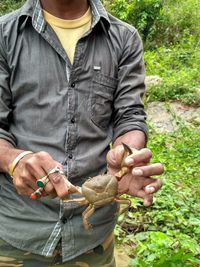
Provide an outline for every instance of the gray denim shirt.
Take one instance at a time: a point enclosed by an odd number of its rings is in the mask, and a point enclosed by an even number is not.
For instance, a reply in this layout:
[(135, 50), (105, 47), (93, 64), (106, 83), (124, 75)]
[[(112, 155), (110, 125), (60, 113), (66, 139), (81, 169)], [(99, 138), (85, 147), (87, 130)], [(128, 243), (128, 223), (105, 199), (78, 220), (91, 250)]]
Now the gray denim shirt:
[[(35, 151), (45, 151), (51, 154), (55, 160), (62, 162), (67, 176), (72, 183), (80, 185), (89, 177), (106, 172), (106, 155), (108, 151), (110, 142), (114, 141), (117, 137), (131, 130), (141, 130), (147, 137), (146, 117), (141, 100), (144, 90), (144, 69), (142, 43), (135, 28), (115, 18), (106, 12), (99, 0), (90, 1), (93, 16), (92, 27), (79, 41), (76, 47), (74, 62), (72, 66), (53, 29), (44, 20), (40, 2), (35, 0), (28, 0), (21, 9), (0, 18), (0, 138), (7, 140), (20, 149)], [(75, 204), (65, 204), (57, 198), (52, 200), (46, 197), (36, 201), (17, 194), (11, 179), (7, 174), (0, 173), (0, 237), (17, 248), (46, 256), (51, 256), (59, 239), (62, 237), (63, 261), (69, 260), (100, 244), (113, 229), (116, 221), (116, 203), (97, 209), (90, 219), (93, 231), (86, 231), (83, 226), (81, 214), (85, 207), (81, 207)]]

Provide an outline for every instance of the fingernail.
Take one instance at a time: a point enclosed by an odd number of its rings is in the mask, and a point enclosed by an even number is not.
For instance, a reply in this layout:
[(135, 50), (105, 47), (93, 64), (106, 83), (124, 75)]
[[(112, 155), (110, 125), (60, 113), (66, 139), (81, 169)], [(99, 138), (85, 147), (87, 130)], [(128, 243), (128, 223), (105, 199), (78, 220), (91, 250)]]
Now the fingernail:
[(143, 171), (140, 169), (134, 169), (133, 172), (134, 175), (141, 175), (139, 176), (143, 175)]
[(147, 186), (145, 189), (145, 190), (147, 193), (151, 193), (155, 192), (155, 188), (151, 186)]

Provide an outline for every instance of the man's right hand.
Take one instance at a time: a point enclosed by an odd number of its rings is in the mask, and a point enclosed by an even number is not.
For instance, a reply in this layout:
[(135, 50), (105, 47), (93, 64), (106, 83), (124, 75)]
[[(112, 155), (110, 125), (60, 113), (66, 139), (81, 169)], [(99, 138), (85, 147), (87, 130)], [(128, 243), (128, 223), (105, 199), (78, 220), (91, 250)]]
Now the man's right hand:
[[(13, 175), (13, 182), (19, 194), (26, 196), (31, 196), (33, 192), (39, 188), (36, 183), (38, 179), (40, 179), (48, 174), (50, 170), (51, 170), (57, 166), (62, 170), (63, 166), (58, 162), (53, 159), (47, 152), (39, 152), (37, 153), (29, 154), (22, 158), (18, 163), (14, 170)], [(65, 175), (58, 172), (49, 175), (50, 182), (44, 187), (44, 192), (42, 196), (50, 195), (48, 196), (54, 197), (59, 196), (57, 197), (64, 198), (68, 194), (69, 188), (71, 184)]]

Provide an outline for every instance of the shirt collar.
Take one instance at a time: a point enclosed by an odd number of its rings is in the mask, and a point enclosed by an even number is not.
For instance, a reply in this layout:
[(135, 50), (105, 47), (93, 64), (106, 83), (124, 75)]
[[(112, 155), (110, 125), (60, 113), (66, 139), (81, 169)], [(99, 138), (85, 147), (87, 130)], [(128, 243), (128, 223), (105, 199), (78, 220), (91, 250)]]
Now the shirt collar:
[(93, 21), (92, 26), (94, 27), (102, 18), (103, 23), (105, 23), (105, 26), (110, 26), (110, 22), (107, 11), (105, 9), (100, 0), (90, 0), (90, 3), (92, 11), (93, 17)]
[[(20, 17), (27, 16), (31, 17), (32, 19), (32, 23), (34, 28), (40, 33), (44, 31), (46, 26), (46, 23), (43, 16), (41, 7), (40, 0), (27, 0), (26, 2), (21, 9), (20, 16)], [(107, 12), (100, 1), (101, 0), (90, 0), (90, 3), (93, 17), (92, 28), (99, 22), (102, 21), (104, 25), (105, 26), (109, 28), (110, 24), (110, 21)]]

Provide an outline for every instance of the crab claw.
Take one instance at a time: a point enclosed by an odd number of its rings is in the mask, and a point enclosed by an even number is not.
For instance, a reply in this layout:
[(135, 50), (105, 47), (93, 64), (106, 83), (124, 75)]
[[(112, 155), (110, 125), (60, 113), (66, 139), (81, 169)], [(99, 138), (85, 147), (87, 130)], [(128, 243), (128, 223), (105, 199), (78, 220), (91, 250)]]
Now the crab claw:
[(126, 174), (130, 171), (130, 167), (126, 166), (125, 162), (125, 158), (132, 154), (133, 153), (132, 150), (127, 144), (123, 143), (122, 144), (124, 148), (124, 153), (121, 164), (121, 168), (120, 171), (115, 174), (115, 177), (119, 180)]
[(122, 142), (122, 144), (124, 148), (125, 152), (129, 155), (126, 155), (126, 157), (132, 154), (133, 152), (129, 145), (126, 144)]

